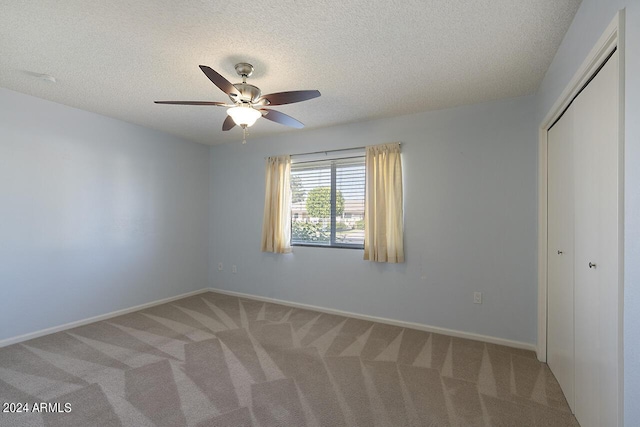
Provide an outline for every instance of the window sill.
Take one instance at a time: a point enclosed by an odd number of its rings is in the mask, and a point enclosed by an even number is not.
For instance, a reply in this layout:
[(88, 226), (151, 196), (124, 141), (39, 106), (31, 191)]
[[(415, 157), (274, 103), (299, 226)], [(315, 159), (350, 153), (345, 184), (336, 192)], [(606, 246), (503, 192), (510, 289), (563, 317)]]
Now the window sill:
[(296, 243), (294, 243), (290, 246), (295, 247), (303, 247), (322, 248), (353, 249), (360, 250), (364, 250), (364, 246), (350, 245), (342, 245), (336, 244), (332, 245), (310, 244)]

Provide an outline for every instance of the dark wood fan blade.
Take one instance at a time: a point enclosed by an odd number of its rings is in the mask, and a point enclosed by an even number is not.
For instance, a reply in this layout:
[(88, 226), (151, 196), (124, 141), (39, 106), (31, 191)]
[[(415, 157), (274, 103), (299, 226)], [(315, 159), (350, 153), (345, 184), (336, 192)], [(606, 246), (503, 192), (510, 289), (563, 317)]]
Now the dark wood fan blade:
[(268, 101), (265, 105), (281, 105), (288, 104), (305, 101), (311, 99), (321, 96), (320, 92), (317, 90), (303, 90), (299, 91), (292, 91), (275, 93), (264, 95), (258, 100), (259, 104), (263, 99)]
[(240, 92), (228, 80), (212, 69), (208, 66), (200, 65), (199, 67), (212, 82), (219, 88), (224, 92), (229, 95), (240, 96)]
[(223, 123), (222, 129), (223, 131), (227, 131), (231, 129), (236, 126), (236, 125), (232, 117), (231, 116), (227, 116), (227, 117)]
[(297, 128), (299, 129), (304, 127), (304, 124), (293, 118), (285, 114), (275, 110), (261, 109), (259, 110), (263, 112), (263, 117), (269, 120), (291, 127)]
[(154, 103), (159, 104), (182, 105), (190, 105), (213, 106), (227, 106), (229, 105), (223, 102), (218, 102), (196, 101), (154, 101)]

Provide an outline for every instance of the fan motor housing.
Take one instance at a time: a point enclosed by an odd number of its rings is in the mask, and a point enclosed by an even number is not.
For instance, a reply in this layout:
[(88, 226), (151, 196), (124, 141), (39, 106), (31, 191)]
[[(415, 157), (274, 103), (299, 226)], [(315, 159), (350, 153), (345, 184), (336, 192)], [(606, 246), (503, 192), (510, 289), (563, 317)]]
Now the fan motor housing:
[(253, 85), (246, 83), (238, 83), (233, 86), (241, 93), (240, 97), (230, 96), (230, 99), (235, 102), (252, 103), (256, 102), (260, 98), (261, 94), (261, 90), (257, 87)]

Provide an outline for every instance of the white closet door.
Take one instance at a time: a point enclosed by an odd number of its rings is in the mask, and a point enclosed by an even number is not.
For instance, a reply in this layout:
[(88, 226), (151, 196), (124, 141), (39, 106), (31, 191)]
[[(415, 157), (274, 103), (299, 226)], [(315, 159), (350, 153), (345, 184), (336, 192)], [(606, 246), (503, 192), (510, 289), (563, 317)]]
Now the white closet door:
[(618, 363), (619, 327), (618, 280), (619, 268), (618, 201), (619, 194), (618, 169), (618, 56), (616, 52), (579, 96), (575, 99), (572, 107), (574, 111), (575, 205), (575, 374), (575, 414), (582, 427), (618, 426)]
[(574, 218), (573, 198), (574, 184), (573, 155), (573, 108), (569, 108), (555, 125), (548, 132), (548, 306), (547, 333), (547, 362), (559, 383), (572, 410), (575, 402), (574, 385)]

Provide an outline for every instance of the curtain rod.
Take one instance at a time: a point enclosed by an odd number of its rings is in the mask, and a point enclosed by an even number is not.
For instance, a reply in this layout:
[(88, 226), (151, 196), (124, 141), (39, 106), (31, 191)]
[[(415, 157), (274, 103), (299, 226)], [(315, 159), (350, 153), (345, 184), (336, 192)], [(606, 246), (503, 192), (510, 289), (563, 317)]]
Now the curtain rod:
[(324, 154), (335, 152), (350, 151), (363, 149), (367, 148), (364, 146), (360, 146), (362, 147), (356, 147), (340, 149), (330, 150), (325, 150), (313, 152), (306, 153), (292, 154), (292, 156), (311, 155), (315, 154), (319, 154), (326, 153)]
[[(359, 146), (361, 147), (356, 147), (340, 149), (329, 150), (325, 150), (313, 152), (303, 153), (293, 154), (290, 156), (298, 156), (309, 155), (320, 154), (325, 153), (325, 154), (329, 153), (347, 151), (357, 150), (362, 149), (366, 149), (366, 146)], [(264, 158), (266, 159), (274, 156), (268, 156)], [(397, 143), (400, 145), (403, 143)]]

